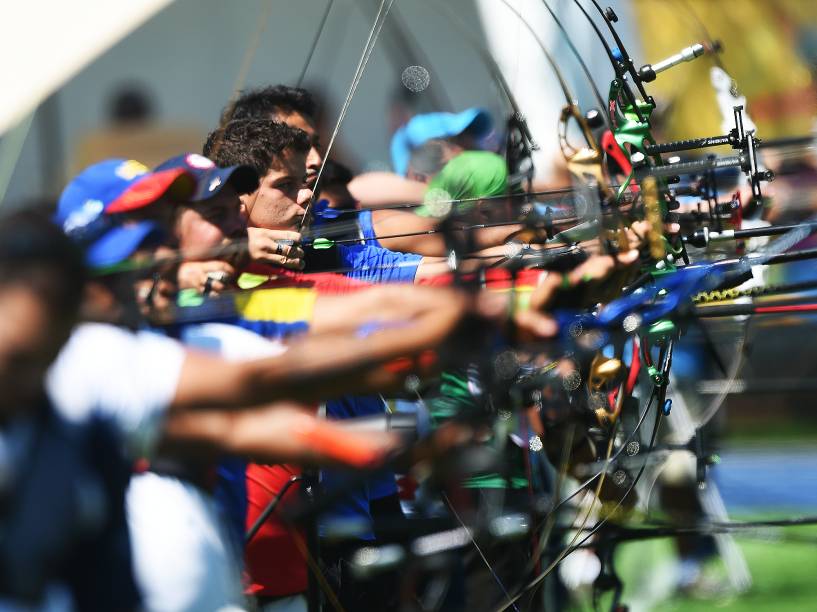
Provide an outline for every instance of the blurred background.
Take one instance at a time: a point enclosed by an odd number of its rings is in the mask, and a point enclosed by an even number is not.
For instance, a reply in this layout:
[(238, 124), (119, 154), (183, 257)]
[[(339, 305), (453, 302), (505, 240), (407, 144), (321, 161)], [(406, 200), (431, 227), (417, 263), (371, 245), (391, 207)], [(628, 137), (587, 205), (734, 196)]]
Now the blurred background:
[[(0, 90), (0, 199), (3, 211), (54, 200), (70, 176), (88, 164), (110, 156), (134, 157), (151, 165), (181, 151), (199, 151), (205, 135), (216, 126), (220, 112), (236, 89), (279, 83), (305, 85), (320, 98), (324, 144), (335, 127), (380, 4), (379, 0), (240, 0), (137, 0), (116, 4), (105, 0), (3, 2), (0, 48), (4, 86)], [(539, 180), (551, 178), (559, 152), (556, 125), (564, 99), (535, 37), (502, 0), (399, 0), (392, 6), (339, 131), (332, 156), (357, 171), (390, 169), (388, 145), (393, 131), (416, 112), (485, 107), (500, 126), (511, 110), (483, 50), (495, 60), (539, 144), (535, 162)], [(680, 386), (690, 405), (707, 405), (726, 394), (716, 427), (721, 462), (714, 470), (714, 486), (731, 518), (817, 514), (817, 351), (813, 316), (792, 314), (711, 325), (707, 330), (723, 367), (716, 368), (701, 333), (691, 329), (689, 359)], [(801, 136), (813, 132), (817, 115), (817, 3), (807, 0), (611, 0), (624, 43), (639, 65), (663, 58), (696, 41), (720, 39), (724, 49), (718, 61), (736, 83), (762, 138)], [(707, 557), (711, 579), (679, 593), (673, 544), (663, 539), (619, 548), (626, 600), (636, 609), (709, 609), (714, 602), (726, 609), (813, 609), (817, 591), (817, 531), (804, 527), (798, 531), (760, 530), (735, 537), (744, 568), (727, 567), (722, 554)], [(713, 61), (705, 59), (677, 68), (648, 87), (657, 100), (666, 138), (688, 138), (721, 133), (721, 120), (708, 74)], [(813, 149), (776, 161), (788, 171), (771, 187), (773, 220), (799, 220), (817, 211)], [(509, 0), (557, 61), (583, 110), (596, 105), (589, 83), (562, 34), (540, 0)], [(549, 0), (604, 96), (614, 73), (596, 35), (571, 0)], [(776, 280), (814, 278), (813, 262), (778, 268)], [(736, 570), (750, 576), (740, 589), (727, 588)], [(576, 607), (586, 606), (579, 592)]]

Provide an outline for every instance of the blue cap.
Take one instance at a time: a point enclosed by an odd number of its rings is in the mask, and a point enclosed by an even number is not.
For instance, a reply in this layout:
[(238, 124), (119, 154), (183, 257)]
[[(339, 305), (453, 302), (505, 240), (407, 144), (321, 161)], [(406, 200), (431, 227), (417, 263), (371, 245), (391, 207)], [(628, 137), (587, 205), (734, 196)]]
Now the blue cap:
[(239, 165), (219, 168), (208, 158), (198, 154), (191, 153), (177, 156), (165, 161), (155, 168), (154, 172), (166, 171), (176, 169), (181, 169), (193, 176), (196, 182), (196, 189), (190, 199), (192, 201), (200, 201), (215, 196), (225, 184), (230, 183), (235, 189), (239, 195), (253, 192), (258, 188), (259, 178), (256, 172), (252, 167), (245, 165)]
[(133, 160), (111, 159), (90, 166), (72, 180), (64, 190), (59, 198), (55, 220), (68, 236), (86, 248), (86, 261), (92, 267), (101, 267), (113, 265), (124, 260), (149, 238), (158, 238), (161, 234), (160, 228), (154, 222), (122, 223), (110, 212), (135, 210), (156, 200), (176, 185), (182, 191), (190, 191), (191, 179), (179, 179), (185, 173), (176, 171), (157, 173), (152, 173), (143, 165)]
[(113, 225), (96, 240), (89, 244), (85, 252), (87, 264), (93, 268), (101, 268), (115, 265), (127, 259), (143, 245), (148, 243), (157, 244), (161, 242), (165, 234), (157, 223), (150, 221), (135, 222), (118, 225)]
[(183, 169), (173, 169), (157, 172), (150, 172), (148, 168), (138, 161), (115, 158), (102, 161), (90, 166), (73, 178), (63, 191), (58, 202), (56, 217), (59, 224), (84, 225), (82, 214), (88, 208), (93, 211), (101, 207), (106, 214), (129, 212), (145, 207), (155, 202), (165, 194), (170, 193), (179, 200), (188, 199), (192, 193), (194, 185), (191, 175)]
[(450, 138), (459, 135), (470, 128), (478, 139), (488, 135), (494, 126), (490, 115), (486, 110), (478, 108), (470, 108), (458, 113), (449, 113), (441, 112), (416, 115), (405, 125), (396, 131), (391, 142), (391, 154), (393, 167), (397, 173), (404, 176), (407, 172), (410, 158), (412, 151), (431, 139)]

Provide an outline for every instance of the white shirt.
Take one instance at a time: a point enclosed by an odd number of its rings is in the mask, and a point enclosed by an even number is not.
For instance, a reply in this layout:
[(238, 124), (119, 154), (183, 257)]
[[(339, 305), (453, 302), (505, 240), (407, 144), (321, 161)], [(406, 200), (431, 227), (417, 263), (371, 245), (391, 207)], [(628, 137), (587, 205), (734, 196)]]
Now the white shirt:
[[(237, 559), (221, 526), (212, 499), (193, 485), (179, 479), (148, 472), (134, 476), (131, 480), (126, 499), (135, 575), (147, 609), (156, 611), (239, 610), (244, 608)], [(135, 456), (149, 456), (162, 426), (164, 414), (175, 394), (186, 349), (176, 341), (151, 332), (132, 333), (110, 325), (84, 324), (77, 328), (49, 372), (47, 390), (57, 410), (68, 420), (81, 421), (97, 415), (113, 419), (127, 437)], [(251, 331), (231, 325), (213, 323), (184, 327), (180, 338), (187, 347), (209, 352), (234, 361), (281, 354), (286, 348)]]
[(234, 325), (221, 323), (206, 323), (185, 327), (180, 336), (181, 341), (188, 347), (202, 350), (216, 354), (229, 361), (237, 361), (277, 356), (286, 351), (286, 346), (279, 341), (267, 339), (252, 331)]
[[(136, 577), (144, 597), (145, 608), (152, 611), (195, 612), (202, 610), (216, 610), (223, 611), (243, 609), (239, 555), (233, 548), (218, 517), (218, 512), (212, 499), (193, 485), (178, 479), (149, 472), (133, 477), (126, 497)], [(179, 338), (187, 348), (209, 352), (231, 361), (278, 355), (286, 349), (282, 344), (270, 341), (251, 331), (232, 325), (217, 323), (207, 323), (183, 327)]]
[(185, 354), (184, 348), (176, 341), (151, 332), (131, 332), (109, 324), (87, 323), (78, 326), (50, 369), (46, 381), (47, 392), (57, 412), (69, 422), (81, 422), (97, 416), (112, 420), (124, 435), (133, 456), (150, 456), (159, 433), (165, 412), (175, 395)]

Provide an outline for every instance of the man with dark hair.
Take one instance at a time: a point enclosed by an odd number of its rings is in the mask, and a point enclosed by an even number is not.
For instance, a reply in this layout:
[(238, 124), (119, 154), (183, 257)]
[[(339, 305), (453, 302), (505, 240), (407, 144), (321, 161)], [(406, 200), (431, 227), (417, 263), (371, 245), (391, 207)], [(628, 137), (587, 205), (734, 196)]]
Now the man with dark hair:
[[(260, 118), (273, 119), (305, 131), (312, 145), (307, 161), (307, 186), (314, 190), (317, 176), (323, 160), (323, 153), (317, 128), (317, 106), (310, 92), (301, 88), (294, 88), (284, 85), (277, 85), (247, 91), (223, 110), (220, 123), (222, 126), (234, 119)], [(422, 183), (388, 173), (369, 173), (350, 181), (350, 192), (364, 207), (409, 202), (421, 203), (425, 189)]]
[[(423, 201), (427, 183), (454, 156), (465, 149), (466, 142), (450, 138), (469, 131), (471, 126), (479, 127), (478, 133), (483, 134), (490, 129), (491, 121), (486, 112), (479, 109), (470, 109), (459, 114), (438, 113), (414, 118), (410, 126), (421, 128), (408, 131), (404, 127), (394, 139), (408, 142), (401, 148), (403, 164), (408, 164), (409, 179), (390, 173), (370, 173), (353, 178), (347, 182), (346, 191), (364, 208), (399, 203), (419, 203)], [(278, 85), (246, 92), (222, 112), (222, 129), (231, 120), (254, 119), (272, 119), (305, 131), (311, 145), (306, 161), (306, 186), (313, 191), (323, 187), (324, 176), (316, 186), (317, 177), (324, 160), (315, 126), (315, 103), (307, 90)], [(437, 228), (437, 219), (397, 210), (363, 210), (358, 213), (338, 215), (340, 225), (352, 219), (357, 223), (361, 244), (384, 247), (390, 250), (435, 257), (446, 256), (444, 241), (439, 235), (422, 233)], [(509, 235), (521, 227), (510, 225), (506, 228), (489, 228), (475, 232), (478, 248), (484, 249), (503, 244)], [(407, 233), (414, 235), (380, 239), (376, 237)], [(429, 117), (443, 119), (427, 126)], [(406, 174), (406, 168), (401, 168), (402, 174)]]
[[(211, 158), (218, 166), (246, 165), (252, 167), (260, 178), (259, 189), (241, 200), (249, 226), (269, 229), (298, 230), (303, 224), (311, 192), (303, 187), (305, 182), (304, 161), (311, 147), (304, 131), (274, 121), (247, 119), (233, 121), (209, 135), (203, 149), (204, 156)], [(268, 200), (279, 192), (289, 197), (289, 205), (284, 207), (268, 205)]]
[[(249, 254), (253, 260), (298, 270), (304, 268), (303, 251), (297, 246), (301, 241), (300, 229), (306, 211), (305, 207), (312, 193), (302, 188), (306, 180), (303, 167), (307, 155), (312, 151), (307, 135), (301, 130), (288, 128), (285, 124), (269, 122), (261, 123), (252, 119), (238, 119), (210, 133), (203, 147), (204, 156), (210, 158), (220, 166), (244, 165), (253, 168), (262, 180), (261, 189), (255, 191), (251, 202), (242, 201), (242, 210), (247, 221)], [(284, 192), (291, 203), (286, 209), (264, 206), (256, 207), (256, 200), (277, 192)], [(255, 142), (258, 146), (246, 147), (246, 142)], [(298, 166), (293, 172), (293, 161)], [(280, 162), (274, 162), (280, 156)], [(275, 176), (266, 176), (272, 172)]]
[[(272, 230), (298, 230), (304, 223), (311, 191), (303, 187), (307, 144), (301, 131), (281, 123), (267, 119), (241, 120), (231, 122), (210, 134), (203, 151), (220, 167), (247, 163), (262, 172), (258, 190), (241, 197), (243, 211), (250, 230), (250, 251), (253, 256), (253, 228)], [(341, 244), (329, 249), (307, 249), (306, 267), (311, 271), (341, 270), (350, 277), (371, 282), (413, 282), (449, 271), (444, 258), (429, 258), (418, 255), (394, 252), (378, 246)], [(463, 265), (476, 267), (475, 263), (466, 261)], [(270, 164), (263, 170), (263, 163)]]
[(234, 105), (227, 107), (222, 114), (221, 121), (222, 126), (232, 120), (286, 114), (291, 115), (297, 113), (303, 117), (314, 121), (317, 112), (316, 104), (312, 96), (306, 89), (287, 86), (280, 84), (243, 92)]
[[(307, 133), (300, 129), (284, 129), (289, 125), (280, 121), (260, 122), (253, 118), (243, 118), (234, 120), (215, 130), (209, 134), (202, 150), (203, 155), (223, 167), (219, 161), (227, 157), (239, 164), (252, 167), (260, 177), (265, 175), (275, 159), (284, 151), (290, 149), (305, 155), (311, 148)], [(249, 149), (243, 145), (248, 142), (257, 143)]]
[(223, 126), (233, 120), (263, 118), (273, 119), (304, 131), (309, 141), (309, 152), (306, 159), (306, 183), (309, 188), (314, 188), (323, 159), (319, 135), (316, 129), (316, 104), (312, 96), (307, 90), (283, 85), (276, 85), (244, 92), (232, 105), (228, 105), (222, 113), (220, 125)]
[(138, 608), (139, 598), (132, 574), (130, 550), (124, 507), (124, 495), (130, 469), (121, 452), (121, 443), (110, 423), (97, 419), (80, 424), (68, 424), (54, 409), (44, 393), (46, 373), (76, 323), (85, 284), (85, 270), (80, 251), (46, 219), (27, 213), (18, 213), (0, 220), (0, 389), (0, 441), (4, 450), (1, 461), (3, 477), (0, 486), (0, 600), (3, 608), (35, 609), (132, 610)]

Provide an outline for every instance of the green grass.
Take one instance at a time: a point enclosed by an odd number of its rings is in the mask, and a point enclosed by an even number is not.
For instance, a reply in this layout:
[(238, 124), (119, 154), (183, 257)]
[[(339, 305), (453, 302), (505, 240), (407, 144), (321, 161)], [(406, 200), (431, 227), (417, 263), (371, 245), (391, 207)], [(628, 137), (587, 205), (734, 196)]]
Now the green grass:
[[(737, 541), (743, 551), (752, 575), (753, 585), (749, 591), (740, 595), (729, 595), (706, 599), (699, 599), (668, 593), (673, 555), (672, 540), (658, 540), (621, 545), (617, 555), (617, 567), (625, 587), (622, 602), (632, 605), (632, 610), (655, 610), (659, 612), (699, 612), (717, 609), (731, 612), (742, 611), (752, 612), (817, 610), (817, 527), (809, 526), (766, 532), (768, 539), (738, 537)], [(724, 569), (718, 560), (706, 569), (710, 576), (724, 576)], [(589, 604), (585, 602), (575, 610), (590, 610)], [(608, 603), (601, 606), (602, 611), (610, 608)]]
[(722, 439), (726, 445), (735, 446), (746, 443), (760, 443), (766, 446), (773, 446), (777, 444), (813, 444), (817, 439), (817, 423), (812, 422), (774, 421), (764, 421), (754, 422), (743, 422), (737, 425), (731, 424)]

